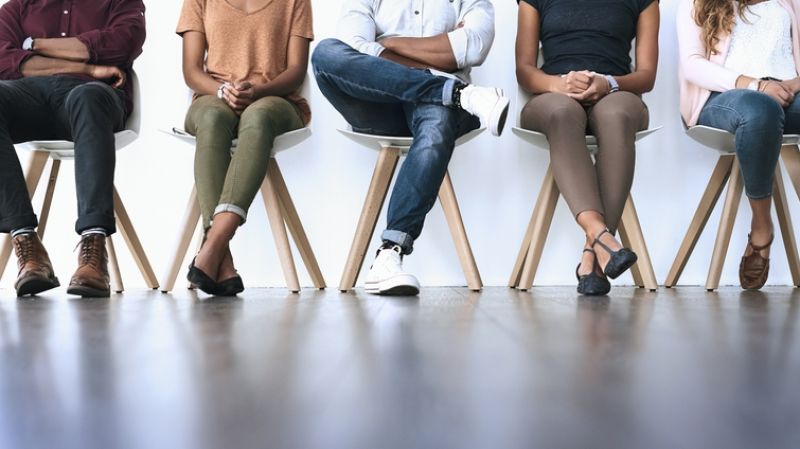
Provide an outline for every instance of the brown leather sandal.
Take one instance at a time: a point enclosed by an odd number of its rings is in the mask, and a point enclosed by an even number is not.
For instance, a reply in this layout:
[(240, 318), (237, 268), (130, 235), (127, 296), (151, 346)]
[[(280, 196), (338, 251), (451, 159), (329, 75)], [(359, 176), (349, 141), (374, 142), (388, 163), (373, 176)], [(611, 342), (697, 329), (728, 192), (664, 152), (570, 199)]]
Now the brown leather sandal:
[(763, 287), (768, 279), (770, 259), (762, 256), (761, 251), (770, 247), (774, 239), (774, 233), (770, 238), (769, 242), (765, 245), (761, 246), (757, 246), (753, 245), (750, 235), (748, 233), (748, 245), (752, 250), (752, 254), (743, 256), (740, 265), (739, 272), (740, 282), (743, 289), (752, 290), (757, 290)]

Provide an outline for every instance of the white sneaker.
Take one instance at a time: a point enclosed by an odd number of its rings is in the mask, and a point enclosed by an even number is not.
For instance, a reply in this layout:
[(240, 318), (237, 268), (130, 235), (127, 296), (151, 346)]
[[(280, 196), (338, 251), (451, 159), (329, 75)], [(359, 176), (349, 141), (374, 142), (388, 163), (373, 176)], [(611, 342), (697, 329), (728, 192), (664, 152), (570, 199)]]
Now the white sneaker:
[(414, 296), (419, 293), (420, 287), (418, 280), (411, 274), (407, 273), (402, 270), (402, 263), (401, 248), (396, 245), (390, 248), (383, 248), (379, 250), (376, 258), (367, 276), (365, 283), (365, 289), (368, 293), (380, 295), (407, 296)]
[(499, 88), (481, 87), (480, 86), (468, 85), (461, 90), (460, 97), (461, 108), (480, 119), (483, 124), (488, 127), (493, 135), (497, 136), (501, 135), (507, 118), (510, 100), (504, 95), (503, 90)]

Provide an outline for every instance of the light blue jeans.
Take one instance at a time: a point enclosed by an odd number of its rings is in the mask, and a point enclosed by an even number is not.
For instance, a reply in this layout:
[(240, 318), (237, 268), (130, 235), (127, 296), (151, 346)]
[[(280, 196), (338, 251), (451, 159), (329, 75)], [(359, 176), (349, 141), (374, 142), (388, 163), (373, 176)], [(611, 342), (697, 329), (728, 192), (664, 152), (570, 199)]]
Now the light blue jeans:
[(761, 199), (770, 197), (772, 193), (774, 175), (779, 159), (783, 134), (800, 133), (800, 95), (787, 108), (783, 108), (773, 99), (764, 93), (742, 89), (735, 89), (722, 93), (716, 92), (711, 95), (700, 114), (698, 124), (726, 130), (735, 135), (736, 153), (739, 161), (747, 195), (750, 199)]

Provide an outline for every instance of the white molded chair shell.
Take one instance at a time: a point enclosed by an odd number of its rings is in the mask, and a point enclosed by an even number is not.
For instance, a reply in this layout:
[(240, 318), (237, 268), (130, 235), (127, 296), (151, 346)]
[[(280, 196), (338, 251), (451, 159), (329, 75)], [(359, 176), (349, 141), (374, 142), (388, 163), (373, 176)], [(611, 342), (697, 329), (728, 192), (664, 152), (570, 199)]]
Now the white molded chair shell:
[[(383, 148), (395, 148), (400, 149), (403, 154), (407, 153), (413, 142), (413, 137), (384, 136), (380, 135), (374, 135), (356, 132), (349, 128), (345, 129), (338, 129), (339, 132), (360, 145), (368, 147), (374, 150), (380, 150)], [(456, 146), (462, 145), (470, 141), (485, 131), (485, 128), (479, 128), (462, 135), (456, 142)]]
[[(702, 125), (688, 127), (684, 124), (686, 134), (695, 141), (705, 146), (725, 154), (730, 154), (735, 153), (735, 136), (731, 133), (724, 130)], [(792, 134), (783, 135), (783, 140), (782, 145), (797, 145), (800, 141), (800, 135)]]
[[(118, 151), (134, 142), (138, 137), (141, 127), (141, 112), (142, 106), (140, 84), (138, 76), (134, 70), (131, 70), (131, 78), (127, 81), (133, 84), (133, 110), (127, 120), (125, 129), (119, 132), (115, 133), (115, 148)], [(19, 148), (32, 151), (40, 151), (49, 153), (52, 159), (67, 160), (74, 158), (74, 143), (71, 141), (57, 140), (55, 141), (32, 141), (24, 143), (18, 145)]]
[[(519, 106), (519, 112), (517, 115), (517, 125), (511, 129), (513, 133), (532, 145), (541, 149), (550, 150), (549, 142), (545, 134), (535, 131), (525, 129), (521, 127), (521, 113), (522, 109), (529, 101), (532, 95), (524, 90), (521, 86), (518, 86), (517, 103)], [(592, 155), (596, 155), (598, 148), (596, 136), (588, 135), (585, 137), (587, 147)], [(662, 126), (651, 128), (636, 133), (636, 142), (654, 133), (662, 128)]]

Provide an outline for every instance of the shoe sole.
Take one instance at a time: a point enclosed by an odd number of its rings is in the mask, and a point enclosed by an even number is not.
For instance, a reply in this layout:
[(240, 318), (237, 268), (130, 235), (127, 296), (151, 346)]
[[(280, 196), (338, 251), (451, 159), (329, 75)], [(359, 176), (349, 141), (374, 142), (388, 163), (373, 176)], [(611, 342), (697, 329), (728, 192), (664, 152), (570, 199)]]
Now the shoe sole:
[(399, 276), (376, 283), (365, 283), (365, 291), (371, 294), (386, 296), (417, 296), (419, 293), (419, 288), (416, 284), (414, 277), (405, 275), (407, 276)]
[(46, 278), (34, 277), (36, 278), (31, 278), (24, 281), (16, 288), (17, 296), (20, 297), (31, 295), (36, 295), (43, 292), (59, 287), (60, 283), (56, 277), (50, 278)]
[(105, 298), (110, 297), (110, 289), (98, 289), (86, 286), (80, 285), (75, 286), (70, 286), (67, 290), (67, 294), (79, 296), (86, 298)]
[(504, 129), (507, 119), (510, 102), (508, 98), (503, 96), (499, 98), (490, 115), (488, 125), (492, 134), (495, 136), (500, 136)]

